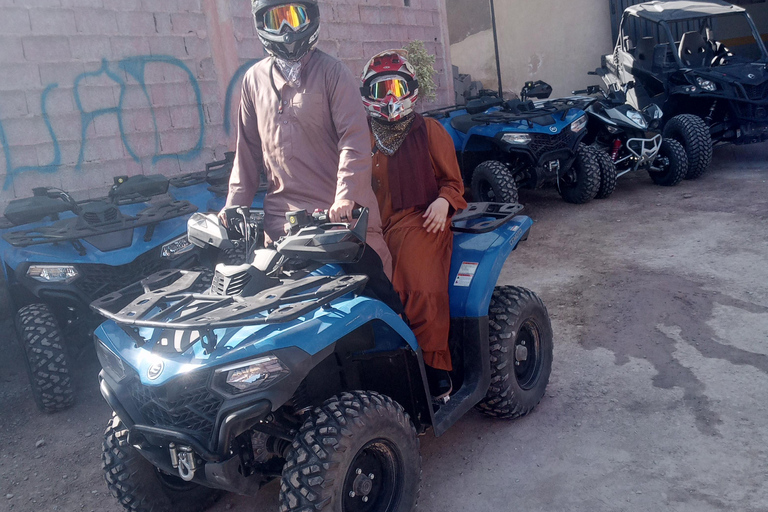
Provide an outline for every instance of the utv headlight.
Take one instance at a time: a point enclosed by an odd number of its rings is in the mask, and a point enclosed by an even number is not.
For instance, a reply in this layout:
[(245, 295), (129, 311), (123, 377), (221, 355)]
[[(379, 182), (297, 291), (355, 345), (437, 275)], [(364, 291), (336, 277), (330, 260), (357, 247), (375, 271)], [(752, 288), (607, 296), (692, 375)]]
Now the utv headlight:
[(584, 129), (587, 125), (588, 120), (586, 115), (585, 115), (573, 122), (570, 126), (572, 132), (574, 133), (578, 133)]
[(165, 258), (174, 258), (193, 249), (194, 245), (189, 240), (186, 234), (162, 246), (161, 255)]
[(647, 129), (647, 122), (643, 114), (637, 111), (633, 110), (629, 110), (626, 115), (633, 122), (643, 129)]
[(502, 136), (502, 141), (512, 144), (528, 144), (531, 140), (530, 135), (522, 133), (507, 133)]
[(236, 364), (222, 368), (216, 370), (217, 381), (221, 382), (220, 380), (222, 375), (229, 392), (237, 394), (248, 391), (252, 391), (268, 387), (284, 377), (290, 374), (289, 370), (276, 356), (267, 356), (245, 362)]
[(700, 77), (697, 77), (696, 80), (697, 85), (703, 90), (709, 92), (713, 92), (717, 90), (717, 86), (716, 83), (710, 80), (704, 79)]
[(97, 356), (105, 372), (113, 379), (118, 382), (124, 379), (126, 375), (125, 367), (121, 359), (108, 348), (107, 349), (106, 345), (96, 337), (96, 348)]
[(26, 275), (38, 281), (46, 283), (63, 283), (67, 284), (72, 282), (80, 275), (74, 266), (50, 265), (31, 265), (28, 269)]

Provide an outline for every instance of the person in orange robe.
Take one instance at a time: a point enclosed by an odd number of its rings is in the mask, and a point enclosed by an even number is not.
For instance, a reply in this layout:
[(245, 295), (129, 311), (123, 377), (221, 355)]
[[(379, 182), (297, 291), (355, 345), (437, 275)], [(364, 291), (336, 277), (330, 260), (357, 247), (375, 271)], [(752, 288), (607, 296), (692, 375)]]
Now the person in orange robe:
[(450, 228), (450, 218), (456, 211), (466, 208), (463, 182), (451, 137), (438, 121), (420, 116), (413, 109), (419, 92), (414, 70), (404, 50), (389, 50), (373, 57), (363, 71), (361, 93), (369, 115), (373, 153), (373, 187), (380, 210), (384, 237), (393, 259), (393, 286), (403, 301), (406, 316), (422, 350), (432, 394), (437, 398), (448, 396), (452, 389), (449, 372), (452, 368), (449, 344), (450, 311), (448, 290), (453, 238)]

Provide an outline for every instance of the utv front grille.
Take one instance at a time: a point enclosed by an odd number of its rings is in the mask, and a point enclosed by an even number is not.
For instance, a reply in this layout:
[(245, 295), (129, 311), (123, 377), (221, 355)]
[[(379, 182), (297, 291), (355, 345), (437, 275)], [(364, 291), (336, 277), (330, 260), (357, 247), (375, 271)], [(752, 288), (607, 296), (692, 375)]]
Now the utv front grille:
[(141, 255), (132, 262), (118, 266), (113, 266), (102, 264), (78, 264), (77, 269), (83, 275), (73, 283), (92, 300), (96, 299), (132, 284), (154, 273), (169, 268), (169, 263), (160, 257), (159, 249), (150, 251)]
[(758, 101), (763, 100), (768, 101), (768, 82), (757, 85), (743, 85), (748, 100)]
[(731, 102), (733, 106), (734, 112), (739, 119), (748, 121), (764, 123), (768, 122), (768, 102), (762, 105), (738, 101)]
[(183, 431), (201, 439), (207, 441), (212, 435), (218, 410), (221, 406), (223, 399), (212, 393), (207, 387), (208, 374), (202, 377), (184, 381), (188, 377), (181, 377), (181, 381), (172, 382), (164, 386), (155, 388), (142, 385), (137, 378), (131, 384), (130, 393), (135, 406), (139, 410), (145, 424), (157, 427)]
[(575, 134), (569, 129), (565, 129), (561, 133), (554, 135), (535, 134), (531, 136), (531, 142), (527, 145), (537, 158), (546, 153), (563, 150), (574, 150), (573, 146), (575, 141)]

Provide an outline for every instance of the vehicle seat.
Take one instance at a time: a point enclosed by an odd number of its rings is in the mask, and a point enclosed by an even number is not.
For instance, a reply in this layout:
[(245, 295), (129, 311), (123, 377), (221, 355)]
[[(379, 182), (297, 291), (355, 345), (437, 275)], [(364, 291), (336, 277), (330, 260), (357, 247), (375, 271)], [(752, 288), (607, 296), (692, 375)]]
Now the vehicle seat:
[(467, 114), (465, 115), (457, 116), (451, 119), (451, 126), (456, 130), (462, 133), (467, 133), (473, 126), (488, 124), (484, 121), (477, 121), (473, 120), (474, 114)]
[(707, 67), (713, 58), (712, 51), (710, 47), (702, 35), (696, 31), (692, 31), (684, 33), (680, 42), (679, 53), (680, 58), (685, 66), (696, 68), (703, 67)]
[(637, 47), (636, 56), (639, 64), (643, 67), (648, 69), (652, 67), (653, 58), (655, 46), (655, 39), (652, 37), (643, 37), (639, 42)]

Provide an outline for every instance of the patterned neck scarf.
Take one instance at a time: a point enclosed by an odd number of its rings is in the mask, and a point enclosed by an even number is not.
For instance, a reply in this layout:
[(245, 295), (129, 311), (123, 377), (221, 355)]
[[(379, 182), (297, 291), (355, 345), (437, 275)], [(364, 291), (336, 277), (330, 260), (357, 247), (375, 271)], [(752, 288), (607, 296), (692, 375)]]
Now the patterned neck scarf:
[(301, 88), (301, 72), (302, 64), (301, 60), (297, 61), (286, 61), (275, 57), (275, 61), (279, 70), (288, 83), (295, 88)]
[(371, 126), (377, 148), (384, 154), (388, 156), (394, 155), (400, 147), (408, 135), (415, 118), (414, 114), (410, 114), (409, 116), (395, 123), (387, 123), (371, 117)]

